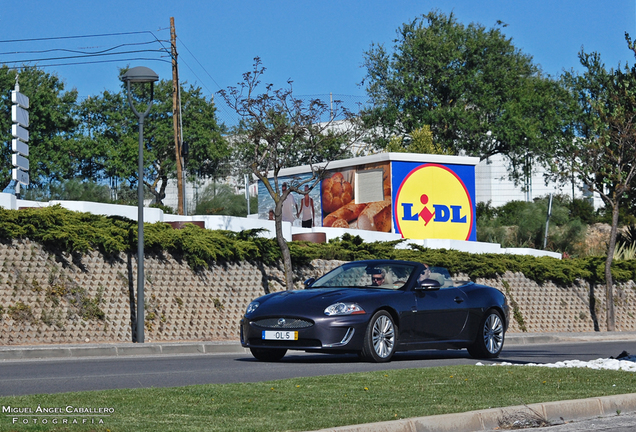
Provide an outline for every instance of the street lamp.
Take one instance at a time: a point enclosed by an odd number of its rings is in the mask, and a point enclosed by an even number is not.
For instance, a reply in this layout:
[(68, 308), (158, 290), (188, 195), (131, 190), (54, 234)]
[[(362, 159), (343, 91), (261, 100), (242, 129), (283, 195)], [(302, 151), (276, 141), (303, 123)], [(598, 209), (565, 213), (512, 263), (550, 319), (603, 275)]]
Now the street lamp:
[[(121, 80), (126, 83), (128, 100), (130, 107), (138, 118), (139, 126), (138, 172), (138, 246), (137, 297), (137, 316), (136, 320), (137, 338), (137, 343), (144, 343), (144, 247), (143, 218), (143, 203), (144, 199), (143, 188), (143, 130), (144, 118), (148, 115), (153, 103), (154, 82), (158, 80), (158, 75), (153, 71), (147, 67), (139, 66), (129, 70), (120, 76)], [(150, 101), (144, 113), (139, 113), (135, 108), (133, 104), (131, 92), (131, 83), (150, 83)]]

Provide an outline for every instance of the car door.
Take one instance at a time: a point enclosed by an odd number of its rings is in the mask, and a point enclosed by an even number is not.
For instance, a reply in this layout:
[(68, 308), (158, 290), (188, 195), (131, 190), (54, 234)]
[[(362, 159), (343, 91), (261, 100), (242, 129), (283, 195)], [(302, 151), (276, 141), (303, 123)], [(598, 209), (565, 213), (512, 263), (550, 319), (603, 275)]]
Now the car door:
[(417, 312), (416, 315), (416, 328), (414, 338), (418, 341), (423, 342), (443, 340), (452, 340), (457, 338), (462, 331), (467, 322), (469, 309), (466, 294), (458, 288), (454, 287), (448, 287), (435, 290), (429, 289), (415, 290)]

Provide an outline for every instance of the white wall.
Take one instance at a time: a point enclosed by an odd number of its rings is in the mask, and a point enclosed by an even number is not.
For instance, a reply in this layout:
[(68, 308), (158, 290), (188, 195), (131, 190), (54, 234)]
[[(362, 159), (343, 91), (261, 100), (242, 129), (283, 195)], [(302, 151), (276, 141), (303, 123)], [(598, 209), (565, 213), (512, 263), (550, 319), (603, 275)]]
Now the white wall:
[[(59, 205), (69, 210), (80, 212), (85, 212), (99, 215), (112, 216), (122, 216), (137, 221), (138, 211), (138, 206), (131, 206), (80, 201), (50, 201), (49, 205)], [(164, 221), (163, 215), (163, 211), (157, 208), (143, 207), (143, 218), (144, 222), (152, 223)]]
[[(513, 181), (509, 180), (505, 160), (502, 155), (496, 155), (480, 162), (475, 168), (476, 182), (476, 202), (491, 202), (491, 207), (499, 207), (512, 200), (527, 201), (527, 195), (522, 189), (522, 184), (515, 186)], [(566, 195), (572, 198), (572, 185), (568, 183), (563, 185), (552, 182), (546, 185), (544, 179), (545, 168), (536, 166), (533, 171), (531, 181), (530, 199), (545, 197), (551, 193)], [(587, 198), (582, 189), (582, 185), (577, 185), (574, 194), (575, 198)], [(594, 194), (594, 205), (595, 209), (603, 207), (603, 202), (598, 194)]]

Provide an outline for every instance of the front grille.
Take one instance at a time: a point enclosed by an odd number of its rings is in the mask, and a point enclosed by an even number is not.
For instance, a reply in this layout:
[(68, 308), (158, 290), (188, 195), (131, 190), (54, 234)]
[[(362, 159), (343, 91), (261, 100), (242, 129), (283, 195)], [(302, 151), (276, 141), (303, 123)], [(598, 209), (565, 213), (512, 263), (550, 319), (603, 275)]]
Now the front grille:
[(253, 321), (254, 325), (261, 328), (272, 329), (302, 329), (307, 328), (313, 326), (313, 322), (307, 320), (292, 318), (284, 318), (269, 318)]

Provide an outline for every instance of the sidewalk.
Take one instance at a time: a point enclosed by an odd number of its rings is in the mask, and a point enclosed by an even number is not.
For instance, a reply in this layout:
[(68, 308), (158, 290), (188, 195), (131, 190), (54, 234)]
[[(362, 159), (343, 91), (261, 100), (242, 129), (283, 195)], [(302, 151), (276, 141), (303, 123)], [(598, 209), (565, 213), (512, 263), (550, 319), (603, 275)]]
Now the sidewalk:
[[(112, 357), (143, 355), (209, 354), (248, 353), (238, 342), (217, 342), (197, 341), (195, 342), (150, 342), (141, 344), (120, 342), (116, 343), (92, 343), (49, 345), (16, 345), (0, 346), (0, 360), (63, 358)], [(536, 344), (593, 341), (636, 341), (636, 332), (595, 332), (591, 333), (510, 333), (506, 335), (505, 346)]]

